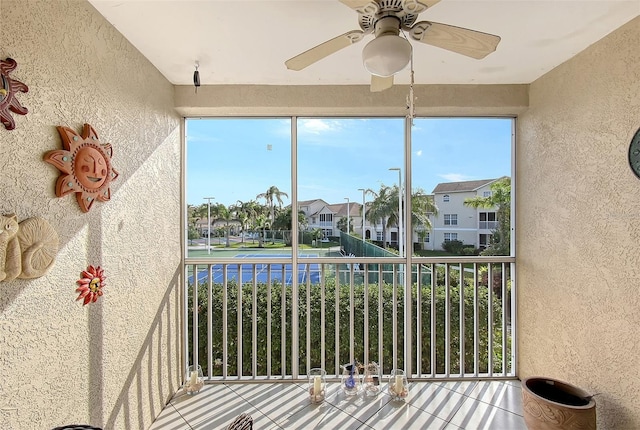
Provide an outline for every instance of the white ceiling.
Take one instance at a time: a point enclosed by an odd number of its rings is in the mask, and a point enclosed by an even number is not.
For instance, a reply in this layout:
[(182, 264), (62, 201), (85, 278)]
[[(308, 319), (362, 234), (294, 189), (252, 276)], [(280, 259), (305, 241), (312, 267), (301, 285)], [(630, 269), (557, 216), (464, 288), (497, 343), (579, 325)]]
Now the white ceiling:
[[(372, 35), (300, 71), (292, 71), (285, 68), (284, 61), (318, 44), (351, 30), (358, 29), (357, 13), (336, 0), (88, 0), (110, 22), (173, 84), (191, 84), (195, 63), (199, 62), (201, 85), (223, 84), (323, 85), (332, 84), (369, 84), (370, 78), (362, 66), (361, 51)], [(427, 20), (449, 24), (498, 35), (502, 38), (497, 50), (482, 60), (476, 60), (431, 46), (413, 42), (415, 82), (419, 84), (454, 84), (529, 83), (568, 59), (640, 14), (640, 0), (443, 0), (418, 16), (419, 21)], [(407, 69), (396, 75), (396, 83), (409, 83), (409, 73)]]

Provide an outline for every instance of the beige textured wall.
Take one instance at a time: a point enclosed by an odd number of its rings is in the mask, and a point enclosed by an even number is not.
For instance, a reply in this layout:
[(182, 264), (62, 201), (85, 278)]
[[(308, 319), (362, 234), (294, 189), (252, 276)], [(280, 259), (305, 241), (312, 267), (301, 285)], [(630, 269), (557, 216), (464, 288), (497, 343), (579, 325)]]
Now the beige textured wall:
[(640, 124), (640, 19), (637, 18), (533, 83), (530, 90), (530, 109), (519, 118), (517, 152), (517, 248), (520, 377), (538, 374), (563, 379), (600, 395), (596, 395), (599, 429), (640, 429), (639, 351), (640, 337), (640, 182), (629, 169), (627, 159), (628, 144)]
[[(45, 429), (68, 423), (89, 423), (109, 429), (145, 429), (179, 386), (179, 332), (180, 196), (180, 121), (173, 108), (173, 86), (85, 1), (0, 0), (0, 58), (13, 57), (19, 64), (12, 76), (29, 85), (29, 93), (17, 96), (30, 111), (27, 116), (14, 115), (18, 126), (12, 132), (0, 127), (0, 213), (15, 212), (20, 220), (35, 216), (47, 218), (60, 235), (60, 249), (53, 269), (41, 279), (0, 282), (0, 430)], [(60, 171), (41, 160), (45, 151), (62, 148), (55, 126), (66, 125), (80, 132), (84, 122), (94, 125), (102, 142), (113, 144), (113, 166), (121, 175), (112, 185), (112, 201), (95, 204), (89, 213), (81, 213), (74, 195), (56, 198), (53, 187)], [(104, 295), (97, 303), (84, 307), (75, 300), (75, 282), (88, 263), (103, 266), (108, 277)]]
[[(409, 86), (397, 85), (386, 91), (375, 93), (370, 92), (369, 86), (362, 85), (342, 86), (322, 86), (210, 85), (200, 87), (196, 95), (192, 86), (177, 86), (175, 92), (175, 105), (178, 112), (185, 116), (270, 115), (383, 115), (406, 116), (406, 99), (409, 92)], [(416, 114), (424, 116), (431, 115), (445, 116), (450, 115), (501, 115), (514, 116), (524, 111), (528, 105), (528, 85), (415, 85)]]

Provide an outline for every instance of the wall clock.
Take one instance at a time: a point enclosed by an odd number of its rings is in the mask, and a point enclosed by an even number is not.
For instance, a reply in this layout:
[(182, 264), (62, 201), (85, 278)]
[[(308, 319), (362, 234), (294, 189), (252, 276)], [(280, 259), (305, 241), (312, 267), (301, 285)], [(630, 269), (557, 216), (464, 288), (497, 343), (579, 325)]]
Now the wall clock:
[(628, 158), (631, 169), (638, 178), (640, 178), (640, 127), (636, 132), (631, 141), (629, 148)]
[(16, 96), (17, 92), (28, 93), (28, 87), (23, 83), (8, 76), (17, 66), (16, 61), (8, 57), (6, 60), (0, 60), (0, 120), (7, 130), (11, 130), (15, 128), (15, 122), (9, 110), (17, 114), (24, 115), (28, 114), (28, 109), (21, 105)]

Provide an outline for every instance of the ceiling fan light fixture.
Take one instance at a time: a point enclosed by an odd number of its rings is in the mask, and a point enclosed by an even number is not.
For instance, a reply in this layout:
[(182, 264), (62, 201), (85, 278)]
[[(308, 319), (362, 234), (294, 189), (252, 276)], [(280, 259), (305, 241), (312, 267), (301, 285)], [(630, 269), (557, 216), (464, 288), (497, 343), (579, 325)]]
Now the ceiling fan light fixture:
[(391, 34), (383, 34), (370, 41), (364, 48), (362, 52), (364, 66), (367, 71), (374, 75), (382, 77), (390, 77), (402, 70), (407, 66), (411, 58), (412, 47), (408, 40), (397, 35)]

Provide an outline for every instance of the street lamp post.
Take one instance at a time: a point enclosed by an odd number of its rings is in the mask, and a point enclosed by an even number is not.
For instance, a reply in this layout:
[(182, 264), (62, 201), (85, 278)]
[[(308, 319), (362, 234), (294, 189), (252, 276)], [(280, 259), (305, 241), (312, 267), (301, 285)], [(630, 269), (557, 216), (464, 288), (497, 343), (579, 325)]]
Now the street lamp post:
[(398, 170), (398, 177), (399, 181), (398, 188), (398, 213), (399, 217), (398, 226), (399, 231), (398, 244), (399, 256), (403, 258), (403, 226), (402, 203), (403, 194), (402, 190), (402, 186), (401, 169), (397, 167), (393, 168), (389, 168), (389, 170), (394, 171)]
[(346, 228), (347, 234), (350, 234), (350, 202), (349, 198), (345, 198), (345, 199), (347, 202), (347, 226)]
[[(365, 194), (366, 190), (360, 187), (359, 191), (362, 191), (362, 240), (364, 243), (365, 239), (365, 215), (366, 211), (365, 202)], [(364, 249), (363, 247), (363, 251), (364, 253)]]
[(210, 208), (210, 204), (214, 197), (205, 197), (204, 200), (207, 200), (208, 204), (208, 216), (207, 237), (207, 246), (208, 254), (210, 254), (210, 236), (211, 230), (210, 232), (211, 227), (211, 223), (210, 218), (211, 220)]

